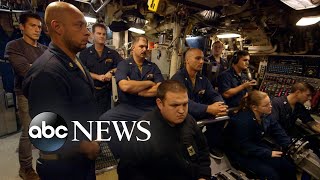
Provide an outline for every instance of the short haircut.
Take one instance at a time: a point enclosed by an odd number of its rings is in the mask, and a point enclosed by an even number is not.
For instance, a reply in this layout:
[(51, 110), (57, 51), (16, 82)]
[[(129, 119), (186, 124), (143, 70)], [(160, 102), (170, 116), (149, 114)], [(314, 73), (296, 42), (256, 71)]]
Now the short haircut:
[(148, 43), (148, 40), (146, 36), (142, 35), (137, 35), (139, 36), (134, 36), (132, 39), (132, 46), (134, 46), (140, 39), (141, 38), (145, 39)]
[(218, 44), (218, 43), (222, 45), (224, 45), (224, 43), (222, 41), (218, 40), (216, 41), (212, 44), (212, 46), (213, 48), (213, 45)]
[(103, 28), (106, 32), (107, 30), (107, 29), (105, 25), (100, 23), (95, 23), (92, 27), (92, 31), (94, 34), (96, 27), (98, 27)]
[(190, 52), (197, 50), (202, 51), (201, 49), (197, 48), (189, 48), (183, 53), (184, 59), (185, 61)]
[(37, 19), (40, 21), (42, 21), (41, 17), (37, 14), (36, 13), (28, 12), (26, 13), (24, 13), (19, 16), (19, 23), (23, 25), (25, 25), (28, 20), (28, 18), (32, 18)]
[(232, 58), (232, 62), (233, 64), (237, 64), (241, 58), (245, 56), (249, 56), (250, 55), (248, 51), (244, 50), (238, 50), (240, 51), (236, 51), (233, 56)]
[(164, 100), (167, 93), (168, 91), (176, 93), (181, 92), (187, 92), (187, 88), (181, 83), (179, 81), (173, 80), (164, 80), (159, 86), (157, 90), (157, 92), (156, 97), (160, 99), (162, 101)]
[(292, 86), (291, 91), (291, 93), (293, 93), (299, 90), (303, 92), (304, 92), (308, 90), (313, 94), (315, 91), (314, 87), (308, 83), (306, 82), (297, 82)]

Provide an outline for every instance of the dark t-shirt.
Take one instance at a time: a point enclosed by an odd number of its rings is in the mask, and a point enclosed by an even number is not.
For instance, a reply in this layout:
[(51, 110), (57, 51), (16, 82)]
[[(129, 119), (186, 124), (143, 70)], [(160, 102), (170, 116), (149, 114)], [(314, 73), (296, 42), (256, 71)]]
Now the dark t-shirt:
[(37, 43), (37, 47), (35, 47), (27, 43), (21, 38), (17, 39), (9, 42), (6, 46), (5, 53), (5, 58), (8, 58), (13, 67), (15, 74), (15, 82), (14, 86), (15, 92), (19, 95), (23, 94), (22, 93), (22, 81), (23, 81), (26, 74), (31, 67), (31, 66), (37, 58), (41, 56), (47, 48), (47, 47), (41, 44)]

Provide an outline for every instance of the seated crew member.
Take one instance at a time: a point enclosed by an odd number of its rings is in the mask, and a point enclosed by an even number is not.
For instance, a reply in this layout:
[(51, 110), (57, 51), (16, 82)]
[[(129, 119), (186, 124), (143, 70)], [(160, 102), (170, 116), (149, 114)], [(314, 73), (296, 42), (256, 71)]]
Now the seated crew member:
[(164, 80), (160, 70), (155, 63), (150, 62), (145, 59), (148, 43), (146, 37), (142, 36), (138, 36), (134, 38), (132, 48), (132, 57), (126, 60), (127, 61), (122, 61), (118, 64), (116, 73), (115, 75), (118, 86), (119, 98), (120, 104), (100, 116), (100, 119), (105, 120), (114, 120), (119, 121), (124, 120), (131, 121), (136, 120), (142, 116), (145, 112), (150, 111), (155, 107), (155, 97), (157, 89), (160, 83)]
[(291, 139), (287, 135), (278, 122), (270, 116), (272, 108), (270, 99), (266, 93), (259, 91), (253, 91), (248, 93), (248, 96), (242, 100), (238, 114), (231, 117), (230, 123), (225, 131), (228, 143), (228, 147), (226, 148), (226, 152), (231, 161), (238, 164), (241, 167), (251, 171), (257, 175), (261, 179), (265, 179), (280, 180), (285, 179), (289, 180), (296, 179), (295, 166), (283, 156), (282, 158), (283, 152), (280, 150), (274, 150), (262, 139), (266, 137), (272, 137), (281, 148), (286, 148), (291, 143)]
[(232, 61), (232, 67), (221, 73), (218, 77), (218, 88), (219, 92), (223, 97), (226, 103), (229, 107), (235, 107), (239, 106), (241, 100), (247, 93), (247, 89), (257, 84), (255, 80), (248, 81), (248, 76), (247, 78), (246, 74), (242, 72), (247, 69), (249, 65), (250, 56), (248, 52), (246, 51), (239, 51), (234, 54), (234, 55), (231, 61)]
[(227, 69), (229, 65), (227, 59), (222, 58), (222, 52), (224, 49), (224, 44), (219, 40), (217, 41), (215, 41), (212, 46), (211, 55), (206, 58), (207, 62), (203, 65), (203, 75), (207, 77), (210, 81), (212, 85), (214, 88), (218, 88), (217, 78), (219, 74), (220, 74)]
[(314, 92), (314, 87), (309, 84), (305, 82), (296, 82), (292, 87), (291, 92), (288, 96), (276, 97), (272, 99), (272, 115), (273, 119), (277, 120), (285, 131), (286, 131), (289, 136), (296, 137), (300, 135), (296, 127), (295, 123), (298, 118), (311, 129), (320, 134), (320, 124), (315, 121), (311, 116), (308, 110), (305, 108), (304, 103), (311, 99), (312, 95)]
[[(199, 73), (201, 71), (204, 61), (204, 57), (203, 52), (199, 49), (195, 48), (191, 48), (185, 52), (185, 61), (186, 67), (178, 71), (171, 79), (176, 80), (182, 83), (187, 87), (189, 100), (189, 113), (197, 120), (209, 118), (218, 115), (225, 115), (226, 113), (227, 107), (224, 103), (223, 99), (220, 94), (215, 91), (207, 78), (203, 76)], [(207, 126), (206, 136), (208, 140), (209, 145), (211, 154), (216, 158), (220, 159), (223, 157), (223, 153), (217, 148), (221, 142), (220, 143), (224, 122), (218, 122), (211, 125)]]
[(96, 103), (93, 93), (93, 82), (88, 72), (76, 57), (77, 53), (86, 48), (86, 44), (88, 41), (89, 33), (83, 13), (77, 8), (69, 3), (61, 2), (52, 2), (47, 7), (45, 11), (45, 22), (48, 28), (49, 34), (52, 40), (47, 50), (35, 61), (26, 75), (23, 85), (23, 91), (29, 102), (30, 114), (32, 118), (43, 112), (53, 112), (61, 116), (65, 121), (69, 128), (67, 141), (61, 148), (53, 152), (45, 152), (41, 151), (37, 164), (37, 171), (41, 180), (68, 180), (72, 179), (83, 180), (95, 180), (95, 164), (94, 159), (98, 156), (100, 149), (99, 144), (95, 141), (90, 141), (86, 139), (78, 133), (79, 142), (72, 141), (74, 133), (71, 129), (72, 125), (71, 121), (77, 120), (87, 129), (86, 122), (89, 120), (95, 120), (99, 117), (96, 111)]
[[(115, 74), (118, 87), (119, 98), (120, 104), (101, 115), (100, 120), (119, 121), (134, 121), (138, 119), (147, 112), (155, 108), (155, 97), (157, 89), (161, 82), (164, 80), (160, 70), (156, 64), (146, 60), (146, 52), (148, 45), (146, 37), (142, 36), (138, 36), (134, 38), (132, 48), (132, 57), (124, 61), (122, 61), (118, 64), (116, 74)], [(118, 154), (117, 153), (121, 151), (116, 141), (109, 142), (110, 147), (117, 158)], [(110, 133), (115, 132), (114, 129), (109, 129)]]
[(120, 56), (116, 51), (109, 48), (105, 46), (106, 36), (106, 26), (102, 24), (97, 23), (92, 26), (93, 38), (93, 45), (89, 47), (82, 51), (79, 55), (80, 59), (89, 71), (92, 78), (94, 80), (95, 94), (98, 104), (98, 110), (100, 115), (105, 112), (111, 108), (111, 87), (112, 89), (111, 81), (112, 75), (115, 73), (117, 64), (123, 59)]
[[(192, 116), (188, 115), (188, 98), (187, 89), (180, 82), (173, 80), (166, 80), (158, 88), (156, 103), (157, 103), (157, 108), (141, 117), (140, 120), (146, 121), (150, 121), (150, 126), (146, 127), (150, 132), (151, 136), (149, 140), (142, 142), (136, 142), (130, 141), (127, 145), (127, 151), (121, 156), (118, 168), (119, 180), (170, 180), (209, 180), (211, 176), (209, 153), (205, 138)], [(141, 134), (137, 137), (143, 137)]]

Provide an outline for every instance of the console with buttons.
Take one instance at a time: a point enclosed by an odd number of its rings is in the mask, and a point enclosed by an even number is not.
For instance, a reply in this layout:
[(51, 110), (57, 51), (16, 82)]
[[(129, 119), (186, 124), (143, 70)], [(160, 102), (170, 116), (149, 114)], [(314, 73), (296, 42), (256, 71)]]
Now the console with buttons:
[(307, 82), (313, 86), (317, 90), (311, 101), (312, 111), (317, 114), (320, 114), (320, 96), (320, 78), (320, 56), (268, 56), (268, 63), (265, 74), (260, 86), (259, 90), (269, 93), (268, 94), (271, 98), (276, 97), (282, 96), (286, 96), (290, 94), (292, 85), (297, 82)]

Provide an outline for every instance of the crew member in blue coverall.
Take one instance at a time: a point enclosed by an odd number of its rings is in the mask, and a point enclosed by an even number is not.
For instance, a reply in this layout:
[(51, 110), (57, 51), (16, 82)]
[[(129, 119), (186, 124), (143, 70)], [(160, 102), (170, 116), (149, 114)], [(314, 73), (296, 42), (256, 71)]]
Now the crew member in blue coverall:
[(103, 24), (97, 23), (92, 26), (93, 39), (94, 45), (93, 45), (80, 52), (79, 58), (89, 71), (91, 76), (94, 81), (95, 95), (98, 105), (98, 109), (99, 115), (105, 112), (111, 108), (111, 91), (112, 86), (111, 79), (115, 72), (117, 66), (119, 62), (123, 60), (120, 56), (116, 51), (105, 46), (106, 36), (106, 26)]
[(248, 52), (246, 51), (239, 51), (234, 53), (234, 55), (231, 60), (232, 62), (232, 67), (221, 73), (218, 77), (218, 88), (219, 92), (223, 97), (226, 103), (230, 108), (239, 106), (241, 99), (248, 93), (247, 89), (252, 87), (252, 86), (256, 85), (256, 81), (254, 80), (249, 81), (249, 80), (247, 76), (243, 71), (247, 69), (249, 65), (250, 56)]
[[(227, 107), (224, 103), (223, 99), (220, 94), (215, 91), (207, 78), (199, 73), (201, 71), (204, 61), (204, 57), (203, 52), (199, 49), (195, 48), (191, 48), (185, 52), (185, 57), (186, 67), (178, 71), (171, 79), (176, 80), (182, 83), (186, 86), (188, 90), (189, 102), (189, 113), (197, 120), (212, 118), (217, 115), (225, 115), (226, 113)], [(224, 122), (218, 122), (207, 126), (207, 130), (205, 134), (207, 138), (210, 149), (211, 154), (216, 158), (220, 159), (223, 157), (223, 153), (218, 148), (221, 144), (222, 136), (221, 138)]]
[[(155, 97), (157, 89), (161, 82), (164, 80), (160, 70), (155, 63), (150, 62), (146, 60), (146, 51), (148, 46), (148, 42), (145, 36), (138, 36), (134, 38), (132, 48), (132, 57), (124, 61), (122, 61), (118, 64), (116, 73), (115, 75), (118, 86), (119, 100), (120, 104), (101, 115), (100, 118), (102, 120), (117, 121), (129, 121), (129, 122), (138, 120), (139, 118), (147, 112), (153, 110), (155, 107)], [(117, 157), (121, 150), (119, 149), (117, 143), (118, 143), (114, 138), (114, 141), (110, 140), (109, 145), (116, 157)], [(111, 133), (116, 131), (113, 129), (108, 129)]]
[[(242, 100), (239, 113), (231, 117), (231, 123), (227, 126), (226, 133), (226, 139), (228, 143), (228, 147), (226, 148), (226, 152), (231, 161), (238, 164), (241, 167), (251, 171), (257, 175), (261, 179), (265, 179), (280, 180), (284, 179), (289, 180), (296, 180), (296, 173), (294, 164), (287, 160), (282, 151), (290, 145), (292, 139), (290, 139), (277, 121), (272, 119), (270, 115), (272, 108), (270, 99), (266, 93), (259, 91), (249, 92), (248, 96)], [(273, 138), (279, 146), (272, 147), (263, 139), (266, 137)]]

